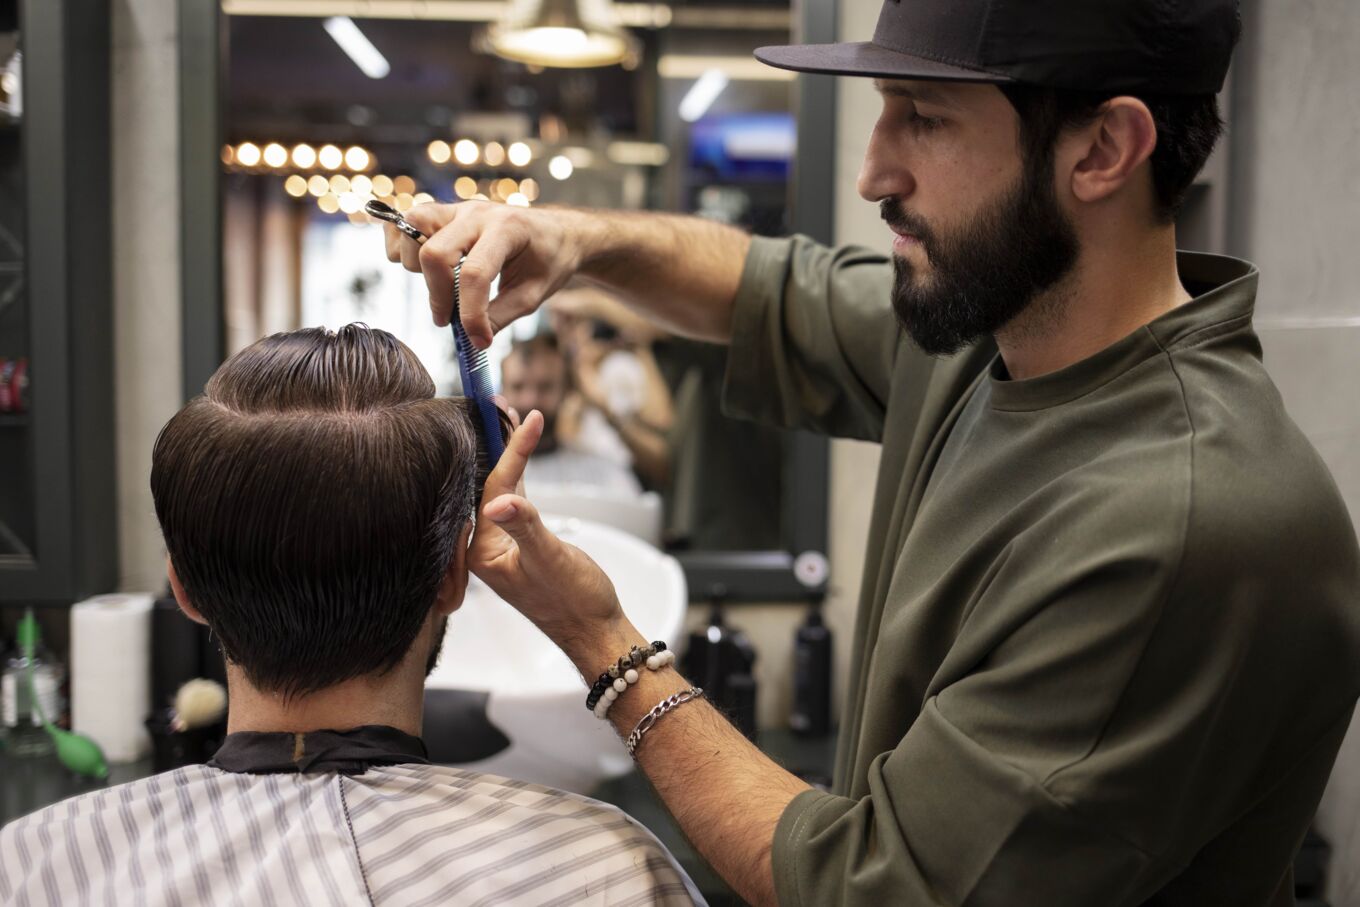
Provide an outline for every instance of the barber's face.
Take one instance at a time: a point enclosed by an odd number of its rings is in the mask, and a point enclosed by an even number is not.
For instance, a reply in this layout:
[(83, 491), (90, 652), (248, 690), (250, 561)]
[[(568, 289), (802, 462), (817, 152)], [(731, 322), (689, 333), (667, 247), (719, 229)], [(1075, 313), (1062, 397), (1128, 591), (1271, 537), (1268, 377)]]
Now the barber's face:
[(893, 302), (900, 323), (917, 344), (931, 355), (947, 355), (1005, 326), (1073, 268), (1079, 248), (1074, 230), (1056, 197), (1051, 164), (1047, 161), (1023, 161), (1017, 113), (995, 86), (879, 80), (876, 84), (884, 103), (859, 178), (860, 195), (880, 204), (881, 214), (893, 232), (894, 281)]
[(506, 358), (502, 365), (502, 392), (510, 406), (523, 416), (537, 408), (545, 418), (543, 435), (536, 449), (540, 452), (551, 450), (556, 444), (555, 430), (557, 417), (567, 390), (565, 361), (559, 353), (541, 352), (531, 356), (513, 355)]

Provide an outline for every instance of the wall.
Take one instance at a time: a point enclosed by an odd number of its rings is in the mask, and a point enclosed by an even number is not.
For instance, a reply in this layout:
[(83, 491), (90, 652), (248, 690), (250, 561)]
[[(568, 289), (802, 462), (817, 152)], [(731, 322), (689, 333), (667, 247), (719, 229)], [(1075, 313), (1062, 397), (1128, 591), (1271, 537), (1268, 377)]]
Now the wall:
[(112, 9), (113, 249), (115, 327), (118, 503), (120, 543), (120, 588), (127, 590), (158, 590), (164, 586), (164, 555), (148, 485), (151, 448), (158, 430), (180, 405), (180, 323), (177, 57), (175, 0), (114, 0)]
[[(1360, 261), (1353, 251), (1360, 205), (1360, 173), (1354, 165), (1360, 141), (1360, 61), (1353, 50), (1360, 44), (1360, 6), (1350, 0), (1273, 0), (1244, 3), (1245, 40), (1238, 52), (1233, 130), (1234, 172), (1231, 249), (1261, 266), (1261, 279), (1256, 320), (1268, 366), (1292, 414), (1328, 463), (1355, 520), (1360, 521), (1360, 407), (1356, 406), (1357, 366), (1360, 361)], [(1360, 907), (1360, 725), (1357, 721), (1341, 752), (1316, 824), (1332, 846), (1333, 859), (1328, 896), (1335, 907)]]

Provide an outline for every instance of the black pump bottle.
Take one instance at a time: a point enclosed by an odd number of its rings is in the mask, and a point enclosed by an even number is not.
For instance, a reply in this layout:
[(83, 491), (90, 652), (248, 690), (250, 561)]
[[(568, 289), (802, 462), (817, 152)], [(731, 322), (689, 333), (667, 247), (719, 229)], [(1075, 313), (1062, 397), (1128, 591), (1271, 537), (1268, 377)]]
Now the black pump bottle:
[(790, 728), (796, 734), (809, 737), (821, 737), (829, 733), (831, 724), (832, 633), (825, 625), (820, 610), (815, 607), (810, 610), (806, 620), (796, 633), (794, 647), (793, 703), (790, 718)]

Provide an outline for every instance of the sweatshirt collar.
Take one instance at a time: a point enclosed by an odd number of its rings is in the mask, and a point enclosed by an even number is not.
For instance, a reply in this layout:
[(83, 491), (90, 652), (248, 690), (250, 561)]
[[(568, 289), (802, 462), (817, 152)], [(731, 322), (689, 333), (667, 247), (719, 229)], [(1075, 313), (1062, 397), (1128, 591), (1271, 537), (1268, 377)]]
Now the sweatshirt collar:
[(990, 404), (995, 409), (1007, 411), (1036, 411), (1070, 402), (1096, 390), (1150, 358), (1166, 351), (1192, 346), (1202, 338), (1249, 327), (1254, 308), (1259, 272), (1251, 263), (1224, 256), (1183, 252), (1176, 257), (1180, 278), (1194, 298), (1089, 357), (1057, 371), (1030, 379), (1010, 380), (999, 354), (989, 363)]

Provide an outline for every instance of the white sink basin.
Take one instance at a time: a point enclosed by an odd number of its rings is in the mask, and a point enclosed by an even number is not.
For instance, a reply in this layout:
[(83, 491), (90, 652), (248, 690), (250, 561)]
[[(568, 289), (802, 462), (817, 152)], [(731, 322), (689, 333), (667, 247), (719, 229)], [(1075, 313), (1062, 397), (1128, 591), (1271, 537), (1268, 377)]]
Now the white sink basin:
[[(498, 750), (488, 757), (455, 765), (588, 794), (602, 780), (626, 773), (633, 766), (611, 726), (594, 718), (584, 705), (588, 686), (565, 656), (527, 620), (474, 577), (463, 605), (450, 619), (439, 665), (428, 679), (426, 733), (433, 759), (440, 759), (440, 750), (432, 740), (457, 738), (458, 728), (432, 728), (433, 722), (454, 720), (431, 705), (441, 691), (467, 691), (466, 701), (485, 711), (485, 718), (508, 739), (480, 748)], [(681, 642), (688, 596), (683, 573), (676, 560), (625, 532), (585, 520), (544, 515), (552, 531), (588, 553), (613, 581), (625, 613), (649, 640), (663, 640), (673, 647)], [(478, 718), (467, 722), (470, 734), (474, 725), (485, 724)]]

